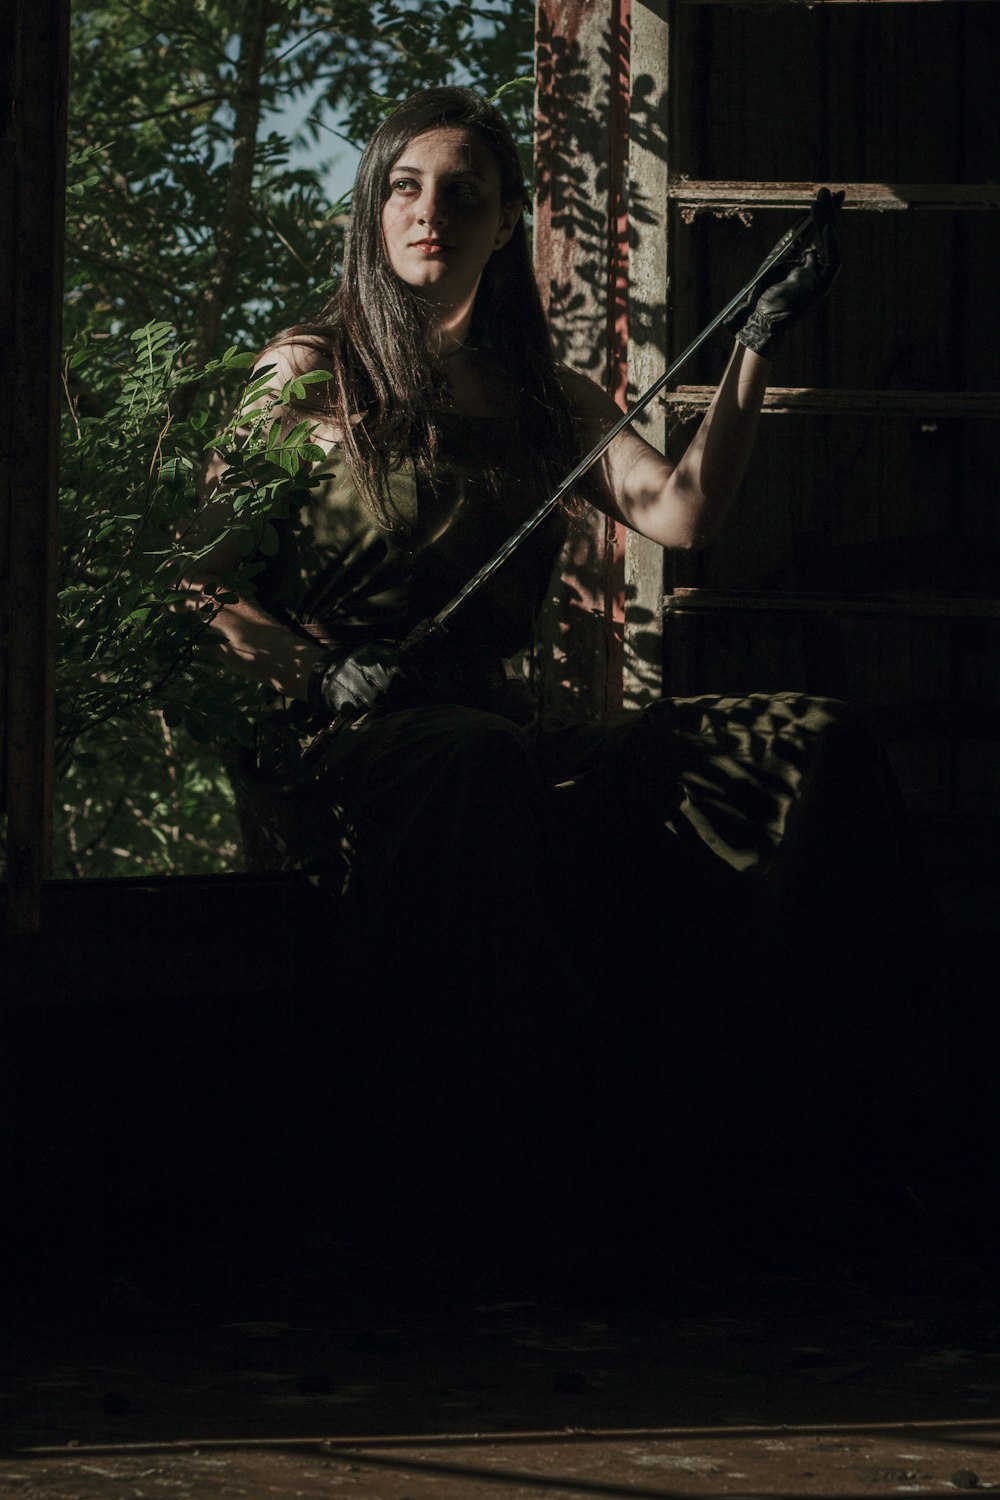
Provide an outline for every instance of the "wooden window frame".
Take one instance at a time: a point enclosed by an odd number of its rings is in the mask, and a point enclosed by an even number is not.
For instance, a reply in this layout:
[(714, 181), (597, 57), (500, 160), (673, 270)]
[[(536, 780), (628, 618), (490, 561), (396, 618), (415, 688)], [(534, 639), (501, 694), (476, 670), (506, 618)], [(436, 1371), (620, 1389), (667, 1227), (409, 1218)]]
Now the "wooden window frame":
[(0, 393), (0, 527), (4, 539), (3, 618), (3, 768), (7, 825), (7, 928), (10, 933), (36, 932), (41, 924), (41, 888), (51, 860), (54, 730), (55, 626), (59, 383), (62, 319), (70, 0), (15, 0), (0, 20), (0, 99), (5, 127), (0, 146), (0, 199), (6, 207), (0, 242), (0, 332), (7, 369)]

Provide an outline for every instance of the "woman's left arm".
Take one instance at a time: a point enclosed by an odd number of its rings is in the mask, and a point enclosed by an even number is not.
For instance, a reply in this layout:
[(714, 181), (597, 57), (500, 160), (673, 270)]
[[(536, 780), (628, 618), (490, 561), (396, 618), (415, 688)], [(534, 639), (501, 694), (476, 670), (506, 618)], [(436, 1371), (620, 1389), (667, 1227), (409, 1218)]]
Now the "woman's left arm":
[[(746, 473), (773, 356), (790, 326), (831, 291), (841, 266), (835, 226), (844, 195), (822, 188), (813, 203), (809, 243), (765, 264), (747, 293), (725, 321), (737, 341), (721, 383), (695, 435), (676, 467), (628, 427), (613, 442), (587, 484), (587, 493), (604, 511), (666, 548), (695, 549), (711, 541), (717, 533)], [(621, 413), (611, 400), (587, 378), (566, 373), (566, 388), (579, 425), (582, 452), (593, 447)]]
[[(771, 363), (737, 343), (717, 392), (684, 455), (675, 466), (628, 427), (614, 440), (586, 486), (587, 496), (606, 513), (663, 546), (691, 551), (708, 543), (716, 535), (744, 477), (751, 452)], [(621, 413), (609, 397), (585, 377), (569, 374), (563, 378), (578, 421), (582, 450), (592, 447)]]

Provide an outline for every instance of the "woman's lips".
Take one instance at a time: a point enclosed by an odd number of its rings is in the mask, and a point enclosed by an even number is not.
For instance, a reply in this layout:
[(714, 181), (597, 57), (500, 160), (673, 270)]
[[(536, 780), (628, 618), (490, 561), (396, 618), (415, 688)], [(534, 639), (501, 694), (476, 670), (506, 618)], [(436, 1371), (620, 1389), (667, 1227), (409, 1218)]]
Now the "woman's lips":
[(423, 240), (413, 243), (412, 247), (428, 255), (437, 255), (453, 248), (452, 246), (443, 242), (427, 240)]

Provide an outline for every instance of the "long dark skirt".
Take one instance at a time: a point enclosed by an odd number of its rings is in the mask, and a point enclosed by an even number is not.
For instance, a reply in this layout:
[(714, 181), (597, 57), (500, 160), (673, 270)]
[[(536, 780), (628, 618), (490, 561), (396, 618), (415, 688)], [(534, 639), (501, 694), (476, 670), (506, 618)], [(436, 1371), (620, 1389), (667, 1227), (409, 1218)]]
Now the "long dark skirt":
[(834, 701), (787, 694), (666, 700), (602, 726), (524, 727), (484, 709), (442, 703), (372, 717), (337, 735), (307, 763), (280, 716), (263, 732), (258, 762), (239, 780), (243, 815), (258, 839), (258, 860), (307, 871), (330, 892), (328, 1032), (317, 1087), (330, 1112), (323, 1126), (343, 1203), (382, 1233), (480, 1233), (485, 1240), (559, 1233), (559, 1225), (631, 1224), (630, 1233), (660, 1235), (679, 1204), (730, 1202), (748, 1182), (792, 1180), (873, 1161), (899, 1133), (897, 1076), (915, 987), (926, 964), (926, 921), (897, 792), (880, 746), (861, 717)]

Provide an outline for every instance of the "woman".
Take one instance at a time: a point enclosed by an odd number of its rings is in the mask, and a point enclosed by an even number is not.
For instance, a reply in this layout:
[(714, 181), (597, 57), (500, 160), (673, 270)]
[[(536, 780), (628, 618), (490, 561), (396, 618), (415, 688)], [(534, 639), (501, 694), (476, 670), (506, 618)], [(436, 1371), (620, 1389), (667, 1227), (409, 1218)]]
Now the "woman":
[[(423, 1234), (460, 1197), (463, 1217), (495, 1234), (498, 1219), (536, 1224), (557, 1183), (580, 1202), (625, 1182), (639, 1137), (691, 1164), (702, 1159), (706, 1122), (732, 1094), (734, 1058), (720, 1060), (713, 1006), (663, 1006), (655, 980), (669, 949), (675, 982), (708, 994), (732, 987), (731, 954), (771, 901), (793, 897), (774, 852), (799, 839), (801, 790), (833, 754), (829, 744), (861, 733), (836, 705), (789, 695), (665, 704), (604, 726), (541, 727), (508, 661), (526, 645), (565, 533), (566, 516), (555, 513), (457, 616), (444, 644), (414, 663), (397, 644), (449, 600), (620, 414), (598, 386), (555, 364), (532, 272), (522, 212), (527, 196), (514, 144), (497, 109), (466, 89), (432, 89), (410, 98), (380, 125), (360, 162), (341, 286), (316, 323), (283, 333), (261, 355), (274, 412), (288, 431), (308, 419), (325, 458), (312, 464), (310, 499), (278, 527), (280, 544), (260, 575), (257, 596), (221, 603), (211, 623), (226, 661), (274, 689), (276, 705), (235, 779), (255, 862), (305, 869), (338, 894), (330, 967), (337, 975), (337, 1056), (350, 1059), (339, 1082), (352, 1099), (334, 1125), (342, 1184), (356, 1167), (350, 1203), (361, 1204), (365, 1176), (389, 1187), (391, 1222), (422, 1212)], [(665, 547), (698, 548), (717, 533), (745, 473), (773, 354), (786, 328), (829, 291), (838, 269), (834, 224), (839, 202), (819, 194), (810, 246), (778, 264), (732, 318), (737, 341), (713, 402), (677, 466), (627, 429), (583, 483), (583, 499)], [(668, 942), (629, 953), (627, 994), (608, 1014), (617, 975), (589, 928), (598, 915), (646, 930), (670, 922)], [(235, 534), (187, 582), (201, 604), (240, 557)], [(226, 520), (225, 487), (218, 472), (205, 524)], [(719, 1076), (692, 1089), (692, 1058)]]

